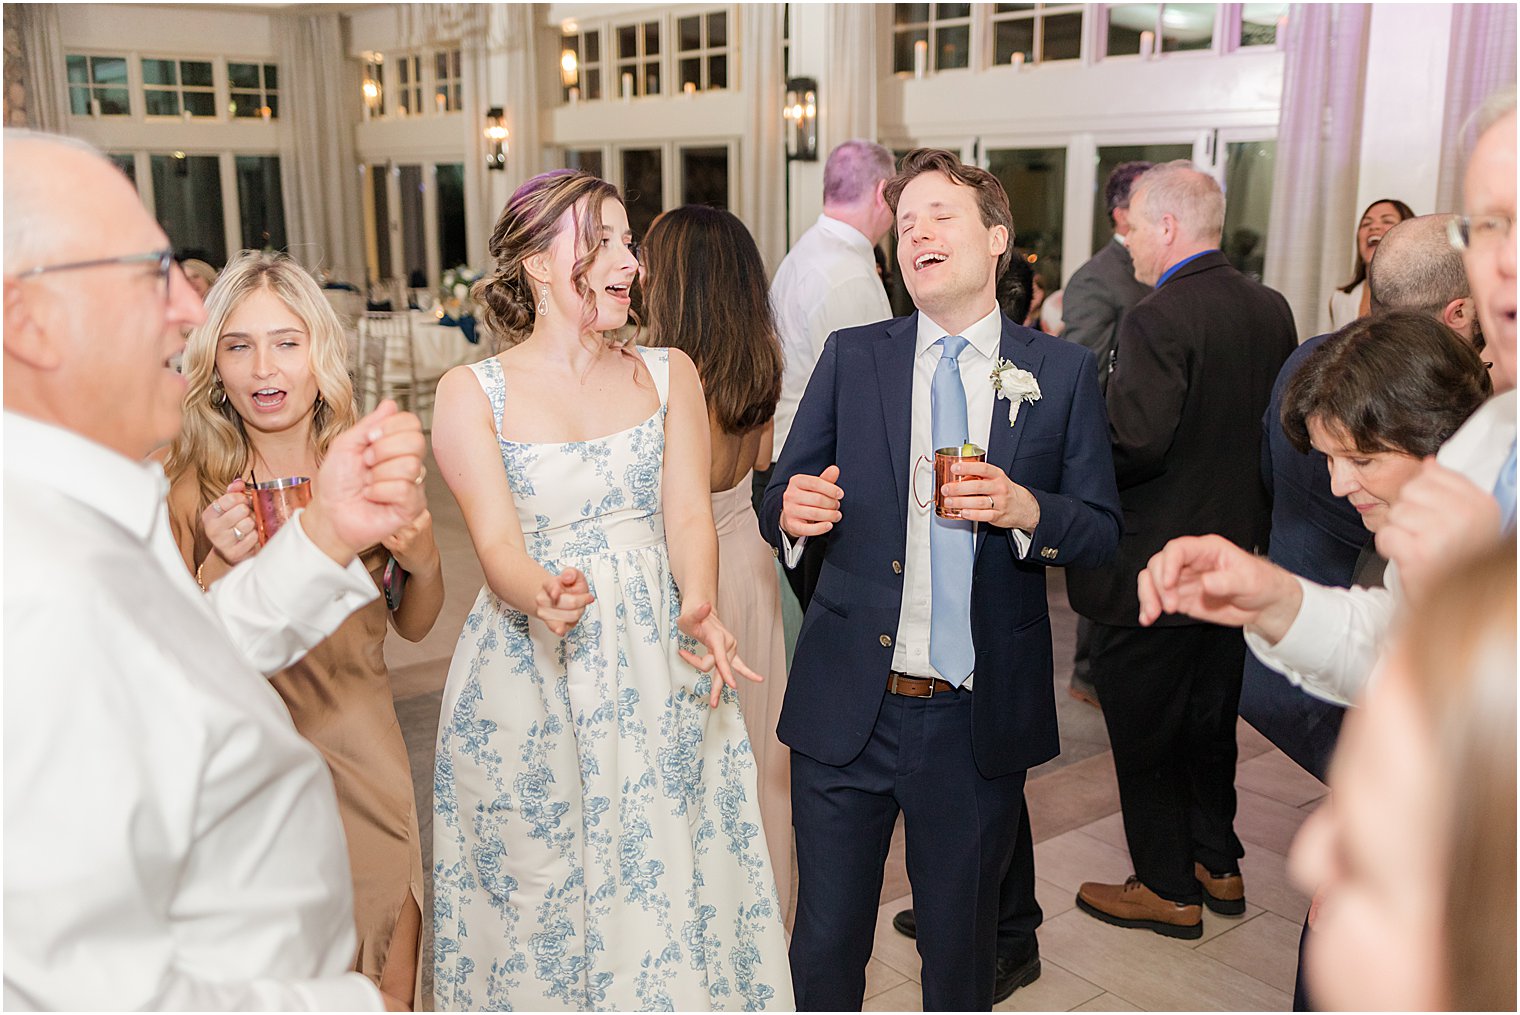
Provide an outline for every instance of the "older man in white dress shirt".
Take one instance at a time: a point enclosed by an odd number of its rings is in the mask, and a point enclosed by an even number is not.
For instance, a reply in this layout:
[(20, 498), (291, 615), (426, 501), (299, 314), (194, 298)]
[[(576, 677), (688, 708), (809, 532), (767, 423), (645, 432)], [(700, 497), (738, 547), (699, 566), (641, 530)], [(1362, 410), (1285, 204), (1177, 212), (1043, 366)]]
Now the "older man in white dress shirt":
[(203, 321), (201, 301), (170, 257), (169, 243), (120, 171), (78, 142), (7, 130), (4, 145), (5, 655), (4, 798), (4, 1004), (10, 1009), (370, 1009), (406, 1007), (351, 969), (356, 943), (348, 862), (330, 776), (318, 752), (296, 733), (283, 703), (264, 677), (308, 651), (377, 592), (354, 554), (420, 513), (423, 440), (416, 418), (388, 404), (332, 444), (311, 504), (258, 555), (203, 594), (184, 567), (168, 528), (163, 470), (142, 460), (177, 434), (186, 384), (173, 365), (187, 329)]
[[(817, 221), (799, 238), (778, 267), (770, 290), (784, 357), (782, 389), (775, 417), (771, 464), (779, 459), (798, 407), (828, 336), (838, 330), (877, 322), (893, 316), (876, 264), (874, 251), (894, 219), (882, 196), (883, 188), (896, 171), (892, 155), (884, 146), (864, 140), (849, 140), (832, 150), (825, 165), (823, 210)], [(814, 541), (815, 548), (799, 568), (785, 572), (803, 610), (807, 609), (821, 556), (821, 541)], [(771, 475), (770, 469), (755, 476), (756, 503)]]

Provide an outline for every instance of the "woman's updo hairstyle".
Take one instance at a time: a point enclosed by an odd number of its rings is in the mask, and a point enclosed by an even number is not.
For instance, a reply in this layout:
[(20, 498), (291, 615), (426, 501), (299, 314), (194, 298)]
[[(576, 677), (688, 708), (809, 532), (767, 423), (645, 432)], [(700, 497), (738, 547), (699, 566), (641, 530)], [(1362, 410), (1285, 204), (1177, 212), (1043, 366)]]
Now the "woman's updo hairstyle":
[[(606, 199), (621, 200), (614, 186), (582, 170), (560, 169), (541, 173), (527, 180), (513, 193), (495, 225), (488, 248), (496, 263), (493, 270), (473, 285), (472, 296), (482, 309), (485, 326), (499, 337), (500, 348), (520, 343), (532, 333), (539, 298), (534, 283), (525, 268), (526, 259), (548, 250), (558, 233), (561, 219), (568, 210), (571, 214), (578, 256), (570, 278), (584, 301), (583, 328), (595, 320), (595, 295), (584, 280), (598, 253), (602, 227), (601, 208)], [(585, 199), (584, 209), (576, 207)]]

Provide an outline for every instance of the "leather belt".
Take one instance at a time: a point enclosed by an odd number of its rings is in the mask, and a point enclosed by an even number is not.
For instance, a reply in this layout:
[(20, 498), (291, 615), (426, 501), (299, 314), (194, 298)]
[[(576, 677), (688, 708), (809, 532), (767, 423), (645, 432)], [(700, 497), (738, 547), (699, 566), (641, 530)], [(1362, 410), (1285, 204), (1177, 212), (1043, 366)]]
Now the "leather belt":
[(910, 697), (929, 698), (936, 693), (956, 692), (958, 688), (942, 679), (911, 676), (897, 671), (888, 671), (887, 692)]

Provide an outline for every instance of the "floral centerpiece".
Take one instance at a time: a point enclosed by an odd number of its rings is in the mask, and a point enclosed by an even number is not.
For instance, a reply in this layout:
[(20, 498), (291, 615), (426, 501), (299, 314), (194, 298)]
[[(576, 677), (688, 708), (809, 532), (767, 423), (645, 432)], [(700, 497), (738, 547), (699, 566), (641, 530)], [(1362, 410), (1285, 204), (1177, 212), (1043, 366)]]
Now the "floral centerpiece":
[(481, 278), (483, 273), (466, 265), (459, 265), (443, 272), (439, 285), (440, 299), (440, 306), (447, 315), (457, 319), (463, 316), (474, 316), (475, 306), (470, 294), (471, 286)]

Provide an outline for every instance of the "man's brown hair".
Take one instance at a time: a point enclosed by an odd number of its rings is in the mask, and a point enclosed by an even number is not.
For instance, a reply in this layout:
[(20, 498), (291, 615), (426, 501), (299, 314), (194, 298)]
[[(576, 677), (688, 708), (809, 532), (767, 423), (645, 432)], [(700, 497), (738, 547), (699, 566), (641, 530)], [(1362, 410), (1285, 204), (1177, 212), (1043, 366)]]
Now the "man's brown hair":
[(895, 217), (901, 192), (915, 178), (928, 172), (941, 172), (953, 182), (974, 189), (981, 219), (985, 227), (1002, 226), (1007, 230), (1007, 244), (998, 261), (996, 277), (1003, 277), (1013, 256), (1014, 229), (1008, 197), (1000, 181), (988, 171), (964, 163), (951, 151), (935, 148), (918, 148), (910, 151), (903, 157), (896, 175), (886, 183), (882, 196)]

